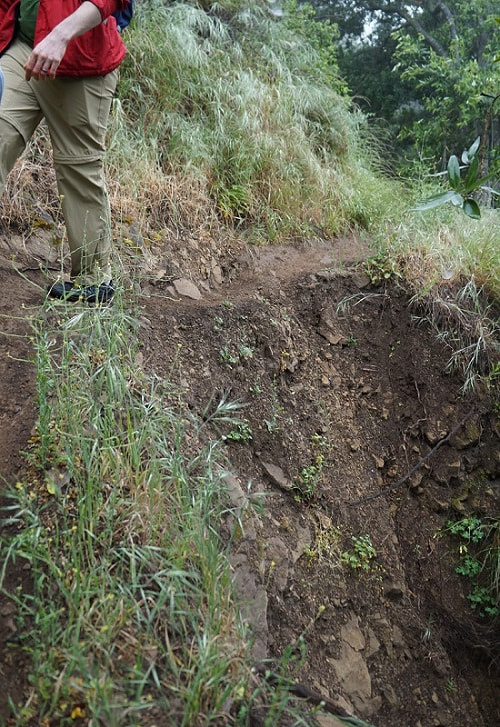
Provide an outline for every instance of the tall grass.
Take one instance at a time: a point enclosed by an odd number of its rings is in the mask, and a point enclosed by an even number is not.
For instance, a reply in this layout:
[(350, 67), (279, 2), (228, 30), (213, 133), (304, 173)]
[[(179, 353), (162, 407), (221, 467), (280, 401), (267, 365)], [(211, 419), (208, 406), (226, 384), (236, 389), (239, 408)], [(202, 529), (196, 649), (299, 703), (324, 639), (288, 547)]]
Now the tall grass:
[[(161, 382), (145, 376), (135, 364), (135, 321), (118, 307), (67, 311), (48, 307), (43, 318), (33, 322), (37, 355), (39, 414), (36, 436), (29, 451), (30, 467), (11, 495), (9, 522), (20, 530), (3, 548), (3, 561), (29, 562), (34, 591), (14, 596), (20, 609), (19, 631), (22, 645), (31, 656), (33, 693), (26, 706), (13, 707), (20, 725), (48, 718), (64, 726), (80, 715), (106, 725), (140, 724), (140, 715), (159, 714), (179, 725), (210, 724), (225, 715), (236, 694), (246, 694), (250, 666), (244, 664), (245, 635), (233, 603), (228, 560), (216, 530), (222, 507), (221, 459), (217, 442), (203, 441), (202, 425), (173, 409)], [(227, 414), (222, 403), (212, 417)]]
[(166, 209), (162, 189), (171, 187), (171, 179), (181, 179), (176, 203), (167, 191), (167, 206), (191, 208), (194, 200), (185, 200), (192, 193), (185, 181), (189, 179), (200, 207), (200, 219), (207, 220), (206, 209), (212, 209), (211, 223), (215, 219), (247, 230), (251, 225), (251, 234), (262, 239), (284, 239), (296, 234), (323, 234), (329, 236), (379, 217), (392, 196), (389, 183), (376, 178), (359, 146), (359, 126), (364, 122), (341, 93), (343, 84), (320, 72), (318, 53), (302, 36), (293, 33), (284, 21), (277, 21), (259, 4), (219, 16), (189, 3), (159, 4), (143, 3), (139, 8), (135, 24), (127, 40), (129, 53), (124, 65), (120, 86), (120, 101), (116, 104), (109, 157), (115, 179), (120, 180), (120, 197), (130, 192), (153, 220), (164, 221)]

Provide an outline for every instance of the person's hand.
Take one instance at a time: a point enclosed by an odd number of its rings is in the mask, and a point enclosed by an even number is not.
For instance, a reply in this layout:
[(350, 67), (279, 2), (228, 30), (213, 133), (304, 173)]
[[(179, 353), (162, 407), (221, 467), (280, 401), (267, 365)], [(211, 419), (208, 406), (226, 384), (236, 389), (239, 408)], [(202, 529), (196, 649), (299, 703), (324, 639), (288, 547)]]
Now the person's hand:
[(54, 79), (58, 68), (67, 48), (67, 42), (58, 35), (57, 31), (52, 31), (41, 41), (34, 47), (24, 67), (27, 82), (32, 78), (39, 80)]
[(53, 79), (66, 51), (67, 46), (71, 39), (79, 36), (98, 25), (102, 22), (100, 11), (92, 1), (84, 0), (75, 11), (63, 20), (42, 40), (35, 46), (24, 67), (27, 81), (33, 78), (38, 80)]

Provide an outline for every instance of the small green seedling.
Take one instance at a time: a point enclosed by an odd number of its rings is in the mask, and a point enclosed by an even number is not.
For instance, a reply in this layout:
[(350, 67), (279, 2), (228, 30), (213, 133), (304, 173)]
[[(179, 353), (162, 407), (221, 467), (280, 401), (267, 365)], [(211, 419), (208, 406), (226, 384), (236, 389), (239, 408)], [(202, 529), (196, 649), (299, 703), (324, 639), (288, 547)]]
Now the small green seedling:
[(349, 567), (354, 570), (373, 571), (376, 567), (375, 561), (376, 555), (376, 551), (372, 543), (369, 534), (357, 536), (350, 536), (354, 546), (349, 550), (342, 552), (342, 561)]

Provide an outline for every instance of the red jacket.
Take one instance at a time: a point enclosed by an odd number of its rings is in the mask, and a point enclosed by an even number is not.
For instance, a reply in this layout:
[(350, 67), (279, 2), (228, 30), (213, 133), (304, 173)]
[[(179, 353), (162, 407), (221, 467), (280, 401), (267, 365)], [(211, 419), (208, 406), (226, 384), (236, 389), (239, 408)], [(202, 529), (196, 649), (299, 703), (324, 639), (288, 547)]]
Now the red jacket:
[[(100, 12), (104, 22), (80, 36), (70, 41), (65, 54), (57, 71), (58, 76), (78, 77), (104, 75), (118, 67), (126, 54), (125, 46), (116, 28), (115, 19), (108, 17), (117, 10), (125, 8), (129, 0), (90, 0)], [(35, 45), (41, 40), (61, 21), (77, 9), (83, 0), (40, 0), (35, 33)], [(17, 12), (21, 0), (0, 0), (0, 55), (9, 47), (15, 35)]]

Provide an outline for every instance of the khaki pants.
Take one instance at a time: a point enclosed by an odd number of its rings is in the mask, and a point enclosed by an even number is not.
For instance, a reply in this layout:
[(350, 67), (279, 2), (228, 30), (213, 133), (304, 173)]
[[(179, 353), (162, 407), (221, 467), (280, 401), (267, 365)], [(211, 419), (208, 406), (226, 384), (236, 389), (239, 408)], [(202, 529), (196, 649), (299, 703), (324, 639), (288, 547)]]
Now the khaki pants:
[(72, 262), (71, 277), (84, 285), (111, 279), (110, 263), (111, 239), (110, 211), (103, 170), (104, 145), (107, 123), (113, 95), (116, 87), (118, 70), (106, 75), (87, 78), (60, 78), (45, 81), (25, 80), (24, 66), (32, 50), (28, 45), (17, 40), (1, 58), (5, 80), (5, 87), (0, 109), (0, 194), (3, 189), (8, 174), (27, 144), (40, 121), (45, 118), (50, 133), (59, 194), (65, 221)]

